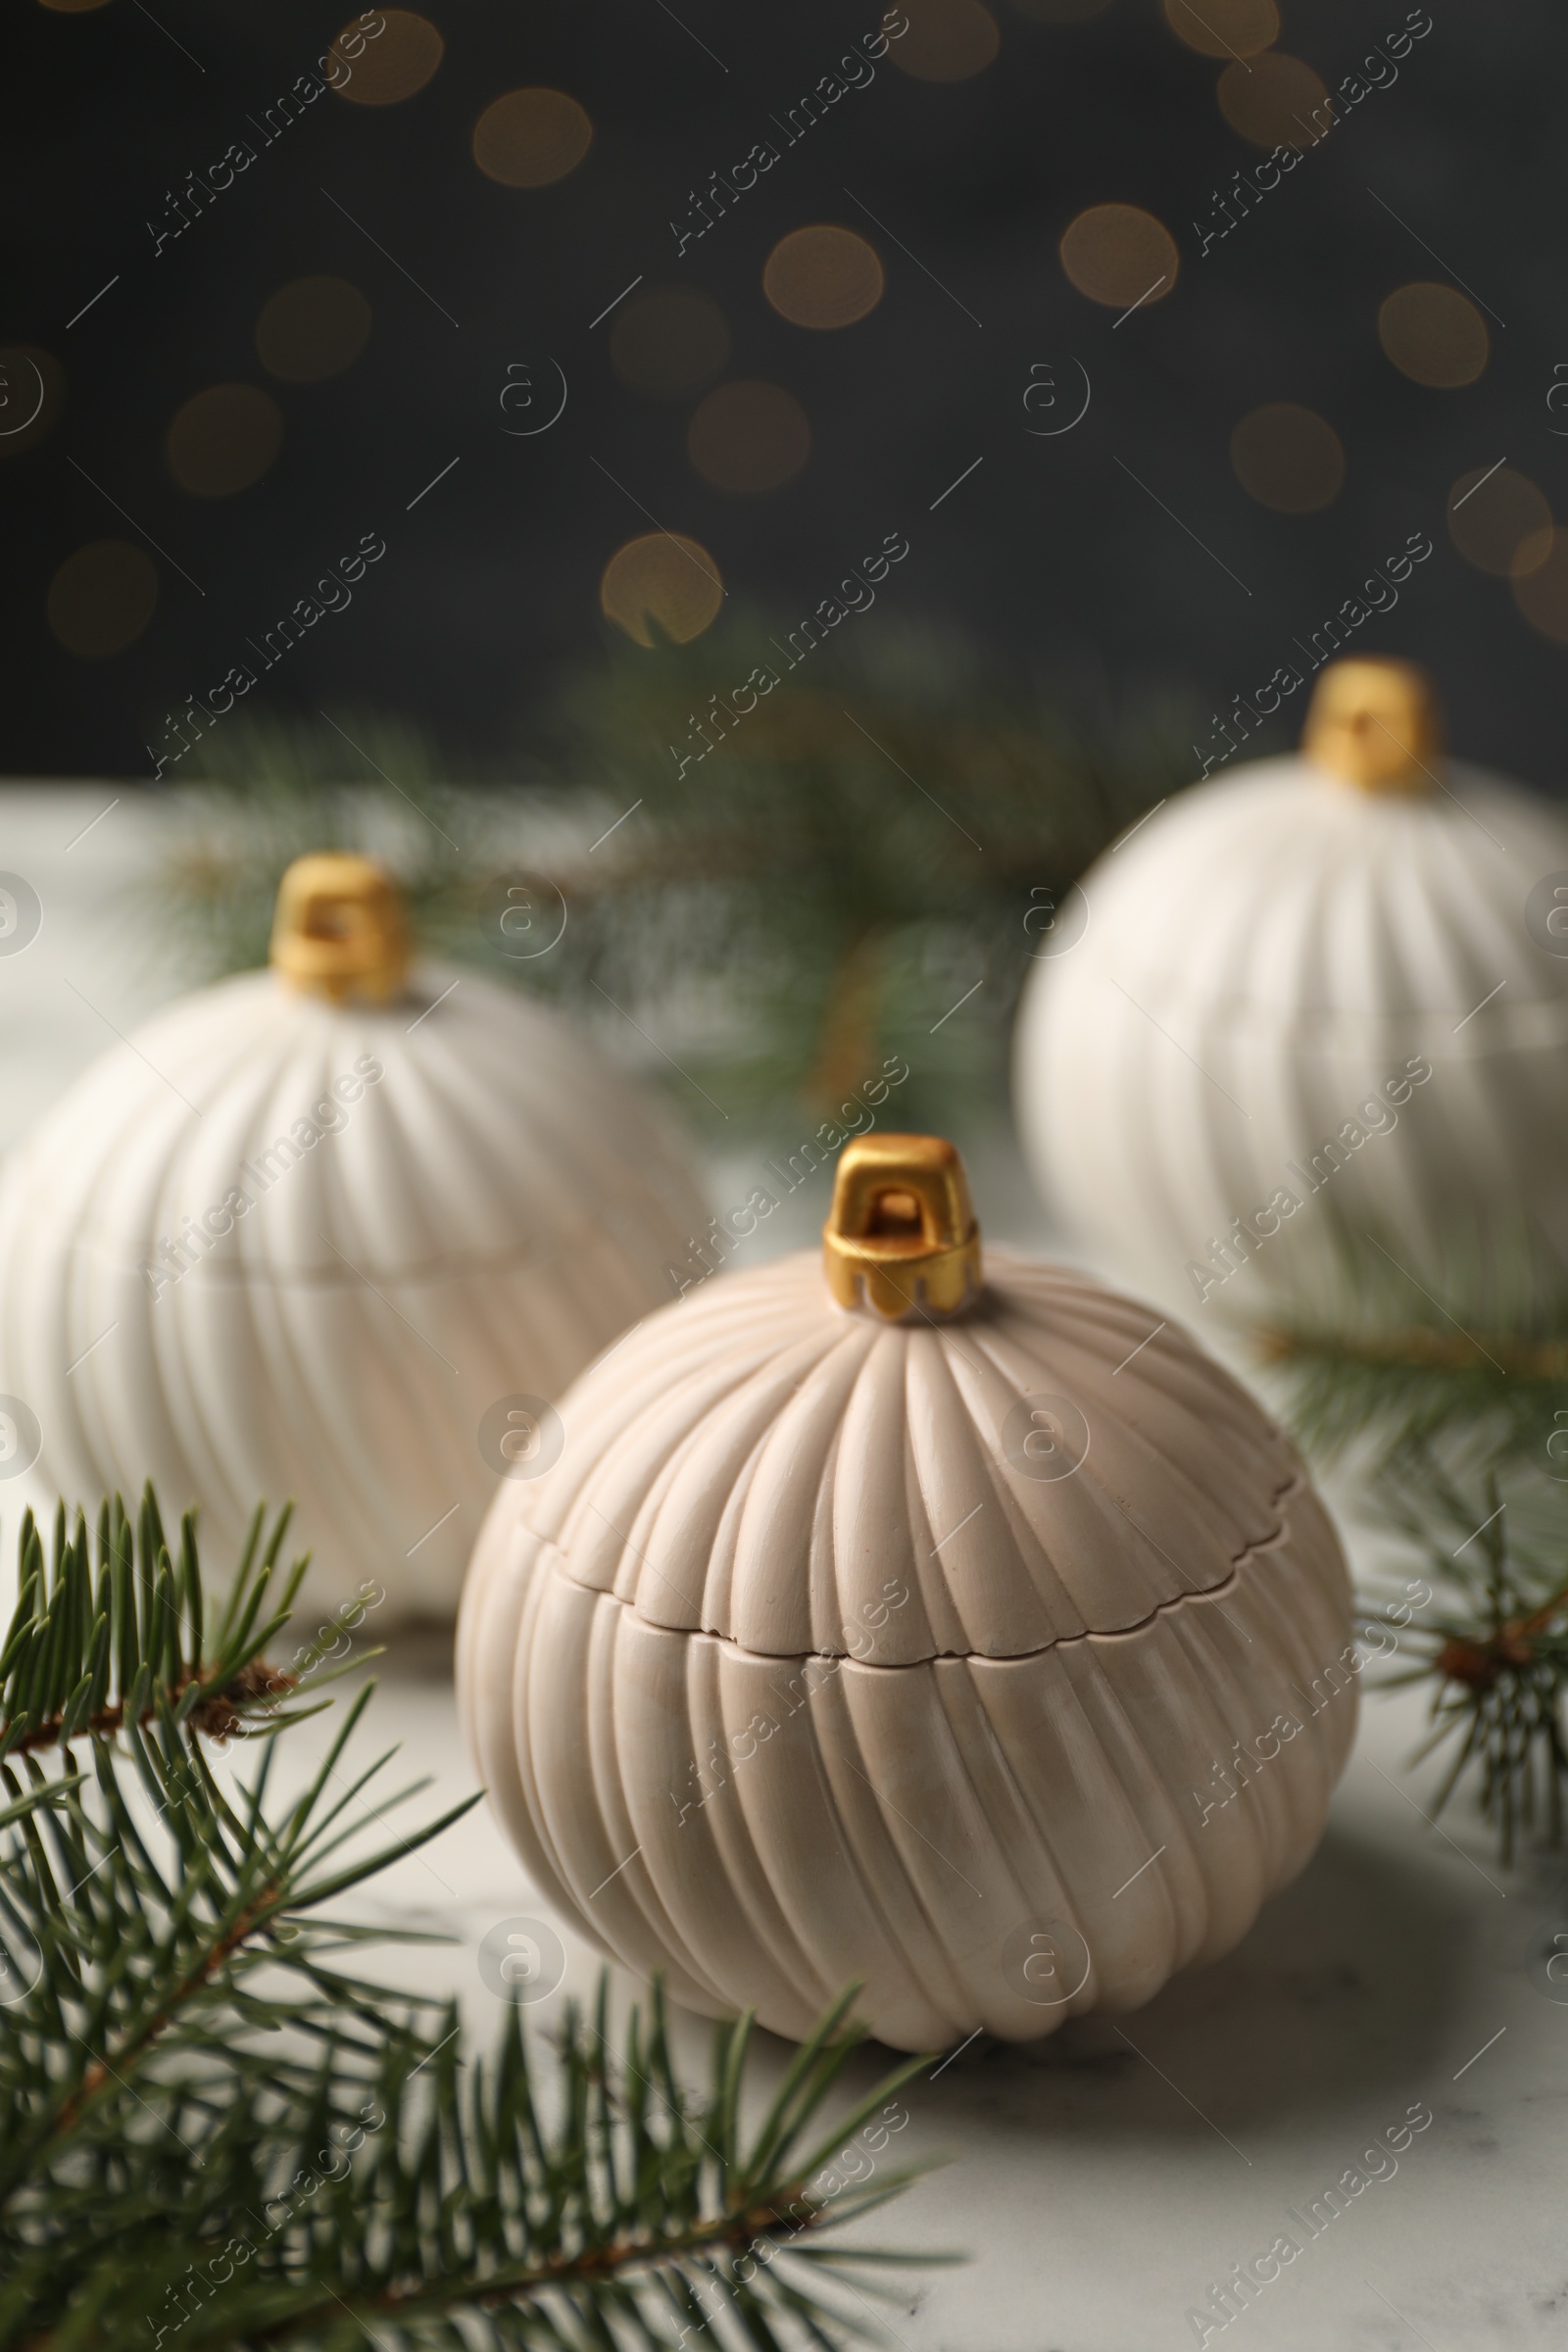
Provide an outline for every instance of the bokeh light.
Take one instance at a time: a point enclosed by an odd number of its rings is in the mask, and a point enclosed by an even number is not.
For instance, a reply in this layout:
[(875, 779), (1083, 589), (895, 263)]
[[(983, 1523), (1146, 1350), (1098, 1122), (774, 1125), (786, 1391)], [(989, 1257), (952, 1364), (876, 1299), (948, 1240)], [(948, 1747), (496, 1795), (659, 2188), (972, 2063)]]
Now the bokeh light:
[(1447, 504), (1447, 527), (1458, 551), (1477, 567), (1495, 576), (1520, 576), (1542, 567), (1552, 552), (1553, 524), (1549, 503), (1538, 485), (1512, 467), (1495, 466), (1471, 469), (1452, 484)]
[(594, 133), (591, 119), (577, 101), (560, 90), (543, 86), (517, 88), (495, 100), (479, 117), (472, 134), (472, 154), (480, 170), (495, 181), (508, 186), (530, 188), (547, 185), (570, 173), (587, 154)]
[(258, 481), (276, 458), (284, 424), (278, 406), (265, 390), (242, 382), (210, 387), (183, 404), (169, 426), (165, 446), (169, 466), (178, 484), (193, 495), (212, 498), (234, 495)]
[(46, 597), (46, 615), (54, 636), (67, 651), (82, 659), (102, 659), (123, 650), (141, 634), (154, 614), (158, 597), (158, 574), (152, 562), (141, 548), (122, 540), (106, 539), (86, 544), (63, 562), (53, 575)]
[(53, 13), (87, 13), (108, 4), (108, 0), (40, 0), (40, 4)]
[(1431, 388), (1459, 388), (1474, 382), (1485, 369), (1490, 356), (1490, 336), (1478, 307), (1453, 286), (1425, 280), (1404, 284), (1385, 299), (1378, 312), (1378, 334), (1388, 358), (1409, 378)]
[(764, 267), (762, 282), (766, 299), (783, 318), (798, 325), (816, 330), (836, 329), (857, 322), (876, 307), (884, 291), (883, 268), (873, 246), (858, 232), (836, 224), (816, 223), (792, 231), (774, 246)]
[[(370, 107), (397, 104), (416, 94), (432, 77), (443, 60), (444, 42), (433, 23), (414, 11), (378, 8), (384, 28), (373, 37), (368, 37), (358, 18), (343, 27), (330, 51), (348, 69), (349, 78), (336, 86), (336, 94), (350, 102)], [(360, 42), (357, 55), (350, 53)]]
[(1060, 259), (1068, 278), (1079, 291), (1097, 303), (1115, 308), (1161, 300), (1173, 289), (1179, 268), (1179, 252), (1167, 229), (1154, 216), (1136, 206), (1114, 203), (1095, 206), (1079, 214), (1069, 224), (1060, 241)]
[(1252, 61), (1237, 60), (1228, 65), (1218, 80), (1218, 101), (1225, 120), (1240, 136), (1264, 149), (1283, 146), (1299, 151), (1314, 145), (1330, 129), (1335, 114), (1324, 82), (1307, 64), (1290, 54), (1268, 50)]
[(259, 315), (254, 335), (259, 358), (270, 373), (283, 380), (304, 384), (324, 381), (342, 372), (360, 356), (370, 333), (371, 310), (364, 295), (342, 278), (321, 273), (289, 282), (270, 297)]
[(678, 534), (660, 532), (637, 537), (623, 544), (611, 559), (601, 580), (600, 599), (603, 612), (640, 645), (651, 649), (657, 641), (656, 630), (678, 644), (691, 641), (713, 621), (724, 598), (716, 564), (702, 544)]
[(1303, 514), (1319, 511), (1333, 502), (1343, 485), (1346, 467), (1344, 448), (1332, 425), (1316, 412), (1295, 403), (1279, 402), (1261, 405), (1241, 418), (1230, 438), (1230, 458), (1239, 481), (1251, 497), (1277, 513)]
[(0, 459), (21, 454), (44, 438), (57, 418), (64, 393), (64, 371), (59, 362), (46, 350), (26, 344), (0, 346)]
[(811, 438), (808, 420), (799, 401), (783, 387), (761, 380), (732, 380), (710, 392), (695, 411), (688, 432), (688, 452), (696, 471), (715, 487), (736, 494), (760, 495), (777, 489), (800, 472), (809, 457)]
[(900, 13), (907, 20), (907, 29), (889, 44), (887, 61), (914, 78), (936, 82), (950, 82), (970, 78), (992, 63), (1001, 44), (997, 21), (981, 0), (901, 0)]
[(722, 311), (709, 296), (689, 287), (655, 287), (627, 304), (618, 314), (610, 336), (611, 361), (617, 375), (630, 388), (651, 398), (684, 398), (712, 381), (724, 368), (730, 353), (730, 333)]
[(1513, 595), (1522, 614), (1538, 631), (1559, 643), (1568, 644), (1568, 532), (1554, 528), (1543, 560), (1530, 570), (1513, 579)]
[(1282, 25), (1274, 0), (1162, 0), (1164, 15), (1173, 32), (1189, 47), (1208, 57), (1250, 58), (1268, 49), (1278, 36)]

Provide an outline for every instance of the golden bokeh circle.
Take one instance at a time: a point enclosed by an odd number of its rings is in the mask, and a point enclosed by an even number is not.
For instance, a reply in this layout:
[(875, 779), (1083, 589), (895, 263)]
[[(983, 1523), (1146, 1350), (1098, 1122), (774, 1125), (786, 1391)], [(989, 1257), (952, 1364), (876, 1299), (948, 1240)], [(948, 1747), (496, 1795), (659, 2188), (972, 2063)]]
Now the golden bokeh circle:
[(117, 538), (89, 542), (65, 560), (55, 571), (46, 596), (46, 614), (51, 630), (64, 649), (81, 659), (102, 659), (122, 651), (141, 634), (153, 616), (159, 595), (156, 567), (141, 548)]
[(953, 82), (972, 77), (993, 63), (1000, 45), (1000, 31), (995, 18), (980, 0), (901, 0), (900, 11), (906, 21), (907, 29), (888, 45), (888, 61), (912, 77), (933, 82)]
[(192, 495), (211, 498), (231, 496), (251, 486), (267, 471), (275, 457), (282, 438), (283, 418), (275, 401), (263, 389), (243, 382), (212, 386), (190, 398), (177, 412), (168, 429), (165, 442), (167, 462), (177, 483)]
[(1261, 405), (1241, 418), (1230, 437), (1231, 464), (1244, 489), (1261, 505), (1285, 514), (1306, 514), (1326, 508), (1339, 494), (1346, 476), (1345, 449), (1332, 425), (1314, 411), (1295, 403), (1280, 402)]
[[(444, 56), (444, 40), (432, 22), (416, 12), (394, 8), (377, 10), (384, 27), (374, 38), (368, 38), (358, 18), (342, 28), (328, 53), (348, 69), (348, 78), (334, 87), (338, 96), (358, 105), (380, 106), (400, 103), (416, 94), (433, 77)], [(357, 37), (364, 44), (355, 56), (341, 45)]]
[(723, 313), (711, 298), (692, 287), (654, 287), (619, 311), (610, 336), (610, 355), (614, 371), (629, 388), (651, 398), (683, 398), (707, 385), (723, 370), (730, 353), (730, 334)]
[(1220, 75), (1217, 93), (1221, 112), (1233, 130), (1250, 142), (1267, 149), (1282, 146), (1300, 151), (1312, 146), (1328, 131), (1335, 118), (1327, 87), (1304, 60), (1269, 49), (1251, 61), (1234, 60)]
[(1560, 643), (1568, 644), (1568, 532), (1554, 528), (1542, 562), (1513, 580), (1513, 595), (1522, 614), (1539, 632)]
[(492, 179), (507, 186), (528, 188), (545, 186), (568, 174), (586, 156), (593, 137), (592, 121), (578, 102), (565, 93), (550, 87), (534, 86), (513, 89), (487, 106), (475, 124), (471, 144), (475, 164)]
[(1104, 306), (1124, 309), (1131, 304), (1162, 300), (1173, 288), (1179, 269), (1179, 253), (1171, 234), (1155, 217), (1137, 206), (1110, 202), (1086, 209), (1069, 223), (1060, 240), (1059, 254), (1066, 275), (1080, 293)]
[(781, 487), (803, 470), (811, 450), (809, 421), (800, 402), (783, 387), (761, 380), (737, 379), (713, 389), (697, 407), (688, 429), (688, 453), (695, 469), (715, 488), (742, 495), (763, 495)]
[(1282, 23), (1274, 0), (1162, 0), (1163, 12), (1171, 30), (1189, 47), (1208, 57), (1251, 58), (1268, 49), (1279, 36)]
[(1385, 354), (1408, 378), (1431, 388), (1460, 388), (1474, 382), (1485, 369), (1490, 356), (1490, 335), (1478, 307), (1453, 286), (1425, 280), (1408, 282), (1385, 298), (1378, 315), (1378, 332)]
[(298, 383), (321, 382), (341, 373), (361, 355), (370, 331), (372, 315), (368, 299), (346, 280), (328, 273), (296, 279), (278, 289), (262, 308), (256, 323), (255, 344), (263, 365), (278, 379)]
[(40, 0), (40, 5), (54, 13), (75, 14), (91, 12), (107, 4), (107, 0)]
[(601, 580), (600, 600), (603, 612), (640, 645), (651, 649), (661, 636), (684, 644), (699, 635), (714, 620), (724, 598), (716, 564), (702, 544), (678, 534), (658, 531), (626, 541), (609, 561)]
[(26, 344), (0, 346), (0, 460), (29, 450), (47, 435), (58, 416), (64, 393), (64, 370), (54, 355), (39, 347)]
[(1506, 465), (1472, 468), (1453, 483), (1447, 503), (1447, 527), (1455, 545), (1468, 562), (1494, 576), (1522, 576), (1541, 567), (1549, 558), (1553, 542), (1553, 521), (1549, 502), (1536, 483)]
[(882, 297), (885, 283), (881, 261), (870, 243), (855, 230), (832, 223), (815, 223), (793, 230), (775, 244), (763, 269), (763, 294), (777, 313), (793, 323), (812, 330), (830, 330), (854, 324), (874, 309)]

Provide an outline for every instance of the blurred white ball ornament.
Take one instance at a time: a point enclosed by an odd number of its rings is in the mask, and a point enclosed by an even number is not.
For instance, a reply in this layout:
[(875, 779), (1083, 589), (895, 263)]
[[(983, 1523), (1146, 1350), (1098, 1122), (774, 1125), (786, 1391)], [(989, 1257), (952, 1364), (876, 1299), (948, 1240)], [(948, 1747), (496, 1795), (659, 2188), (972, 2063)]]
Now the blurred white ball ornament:
[(1092, 1259), (1189, 1314), (1201, 1302), (1240, 1320), (1329, 1321), (1370, 1312), (1415, 1320), (1425, 1311), (1414, 1281), (1486, 1314), (1516, 1312), (1531, 1283), (1568, 1276), (1568, 821), (1513, 783), (1445, 758), (1437, 704), (1421, 671), (1402, 662), (1347, 659), (1326, 668), (1314, 693), (1300, 756), (1255, 762), (1184, 792), (1100, 859), (1043, 942), (1020, 1007), (1013, 1054), (1016, 1121), (1043, 1194)]
[(1083, 1275), (993, 1252), (985, 1269), (958, 1154), (937, 1138), (858, 1138), (842, 1154), (824, 1249), (713, 1282), (648, 1320), (561, 1399), (565, 1448), (554, 1467), (499, 1491), (470, 1567), (459, 1628), (459, 1697), (481, 1777), (539, 1891), (605, 1950), (709, 2015), (754, 2005), (765, 2026), (799, 2037), (850, 1978), (874, 2034), (905, 2049), (944, 2046), (980, 2031), (1026, 2040), (1090, 2008), (1131, 2009), (1177, 1969), (1226, 1952), (1313, 1850), (1355, 1720), (1347, 1575), (1336, 1537), (1289, 1442), (1228, 1375), (1168, 1325)]
[(232, 978), (172, 1005), (85, 1073), (18, 1149), (0, 1181), (0, 1390), (21, 1400), (42, 1442), (35, 1478), (73, 1500), (154, 1482), (168, 1504), (200, 1504), (207, 1557), (232, 1556), (257, 1498), (295, 1499), (294, 1540), (316, 1553), (309, 1592), (332, 1605), (369, 1585), (400, 1614), (451, 1615), (480, 1517), (508, 1461), (552, 1443), (549, 1401), (618, 1332), (670, 1295), (663, 1263), (681, 1254), (706, 1214), (687, 1152), (662, 1113), (560, 1017), (477, 977), (408, 972), (401, 903), (379, 869), (359, 858), (327, 855), (298, 859), (279, 889), (270, 969)]

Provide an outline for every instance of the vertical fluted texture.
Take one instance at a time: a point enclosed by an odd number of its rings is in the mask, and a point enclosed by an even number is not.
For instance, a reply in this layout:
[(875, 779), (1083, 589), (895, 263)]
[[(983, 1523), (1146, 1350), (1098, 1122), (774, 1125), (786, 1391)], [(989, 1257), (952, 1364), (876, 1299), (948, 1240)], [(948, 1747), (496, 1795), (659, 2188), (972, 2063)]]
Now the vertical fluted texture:
[[(567, 1450), (548, 1478), (499, 1494), (471, 1567), (459, 1634), (459, 1695), (481, 1777), (538, 1889), (628, 1967), (665, 1971), (678, 1997), (712, 2014), (754, 2005), (766, 2025), (797, 2035), (852, 1976), (877, 2035), (900, 2047), (941, 2046), (977, 2030), (1030, 2039), (1080, 2009), (1134, 2007), (1178, 1968), (1225, 1952), (1313, 1850), (1353, 1729), (1356, 1702), (1345, 1564), (1331, 1527), (1289, 1446), (1245, 1394), (1182, 1337), (1082, 1276), (991, 1253), (982, 1308), (950, 1327), (888, 1329), (830, 1305), (813, 1254), (729, 1279), (649, 1320), (562, 1399)], [(1074, 1471), (1041, 1481), (1007, 1458), (1010, 1407), (1045, 1393), (1082, 1412), (1090, 1446)], [(1055, 1960), (1082, 1952), (1081, 1979), (1045, 2003), (1019, 1971), (1032, 1927), (1054, 1933)], [(968, 1508), (968, 1548), (942, 1540)]]
[[(1208, 1245), (1290, 1190), (1301, 1203), (1208, 1298), (1209, 1309), (1240, 1317), (1325, 1308), (1346, 1247), (1364, 1250), (1368, 1228), (1415, 1269), (1503, 1283), (1533, 1235), (1547, 1263), (1568, 1273), (1568, 1192), (1560, 1176), (1568, 1139), (1568, 958), (1547, 953), (1525, 919), (1532, 887), (1568, 866), (1568, 826), (1556, 810), (1499, 780), (1450, 762), (1445, 788), (1412, 798), (1369, 796), (1293, 760), (1253, 764), (1178, 796), (1085, 878), (1089, 925), (1070, 952), (1036, 962), (1020, 1012), (1013, 1054), (1018, 1127), (1044, 1194), (1098, 1262), (1192, 1314), (1200, 1303), (1188, 1261), (1214, 1272)], [(1412, 1058), (1432, 1074), (1391, 1103), (1387, 1087)], [(1339, 1137), (1345, 1164), (1315, 1175), (1309, 1156)]]
[[(391, 1613), (449, 1613), (496, 1475), (476, 1442), (484, 1411), (509, 1394), (555, 1397), (601, 1347), (670, 1293), (664, 1270), (706, 1214), (688, 1156), (660, 1110), (559, 1017), (467, 976), (439, 1004), (445, 973), (389, 1007), (333, 1006), (256, 974), (219, 985), (169, 1009), (83, 1076), (12, 1157), (0, 1186), (0, 1391), (23, 1397), (42, 1424), (41, 1476), (71, 1498), (156, 1481), (167, 1506), (202, 1505), (206, 1554), (220, 1572), (259, 1496), (296, 1499), (296, 1536), (317, 1552), (311, 1591), (325, 1603), (371, 1580), (385, 1590)], [(187, 1219), (207, 1219), (208, 1245), (189, 1244)], [(183, 1263), (160, 1251), (186, 1235)]]

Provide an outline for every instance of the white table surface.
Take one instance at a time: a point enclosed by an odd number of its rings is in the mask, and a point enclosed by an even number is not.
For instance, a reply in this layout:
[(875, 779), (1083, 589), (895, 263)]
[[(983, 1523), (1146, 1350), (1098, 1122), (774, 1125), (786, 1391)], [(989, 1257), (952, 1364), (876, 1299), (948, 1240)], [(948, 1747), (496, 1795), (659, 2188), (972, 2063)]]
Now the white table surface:
[[(865, 2227), (876, 2243), (965, 2251), (965, 2268), (910, 2275), (885, 2325), (904, 2352), (1162, 2352), (1200, 2340), (1186, 2312), (1272, 2242), (1381, 2132), (1424, 2101), (1433, 2124), (1212, 2342), (1251, 2344), (1257, 2352), (1396, 2352), (1568, 2344), (1568, 2246), (1560, 2170), (1568, 2143), (1568, 2008), (1547, 1998), (1542, 1958), (1559, 1927), (1568, 1939), (1568, 1869), (1560, 1858), (1502, 1870), (1462, 1801), (1436, 1832), (1425, 1816), (1438, 1768), (1404, 1769), (1420, 1727), (1420, 1698), (1372, 1696), (1319, 1853), (1225, 1962), (1176, 1980), (1142, 2013), (1116, 2021), (1089, 2019), (1023, 2048), (977, 2040), (905, 2092), (911, 2121), (897, 2147), (953, 2161)], [(0, 787), (0, 869), (24, 873), (44, 903), (43, 929), (24, 954), (0, 958), (0, 1148), (9, 1146), (74, 1074), (179, 984), (149, 944), (147, 816), (118, 786)], [(481, 2038), (499, 2025), (501, 2003), (480, 1976), (477, 1946), (502, 1922), (551, 1915), (481, 1805), (427, 1851), (402, 1860), (359, 1898), (366, 1917), (452, 1936), (453, 1944), (388, 1955), (387, 1978), (455, 1991)], [(434, 1810), (474, 1786), (455, 1714), (448, 1641), (432, 1633), (394, 1639), (363, 1741), (401, 1740), (397, 1780), (428, 1772), (435, 1785), (415, 1804)], [(1020, 1169), (1004, 1139), (978, 1138), (971, 1170), (990, 1231), (1022, 1244), (1045, 1238)], [(568, 1956), (564, 1984), (530, 2014), (547, 2031), (565, 1999), (592, 1989), (598, 1961), (565, 1922), (554, 1922)], [(693, 2021), (680, 2038), (696, 2076), (707, 2033)], [(313, 1724), (293, 1736), (299, 1773), (321, 1733)], [(763, 2074), (783, 2063), (787, 2046), (762, 2036)], [(855, 2080), (873, 2081), (879, 2053), (855, 2061)]]

